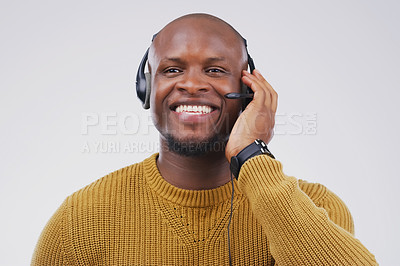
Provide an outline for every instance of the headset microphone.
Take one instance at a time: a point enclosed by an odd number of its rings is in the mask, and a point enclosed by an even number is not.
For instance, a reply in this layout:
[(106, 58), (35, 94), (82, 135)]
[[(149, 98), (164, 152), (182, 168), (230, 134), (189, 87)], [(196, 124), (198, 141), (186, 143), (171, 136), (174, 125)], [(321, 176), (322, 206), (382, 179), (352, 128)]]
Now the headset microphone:
[(229, 94), (225, 94), (224, 97), (228, 99), (236, 99), (247, 98), (251, 99), (255, 96), (254, 95), (253, 93), (249, 94), (237, 93), (227, 93)]

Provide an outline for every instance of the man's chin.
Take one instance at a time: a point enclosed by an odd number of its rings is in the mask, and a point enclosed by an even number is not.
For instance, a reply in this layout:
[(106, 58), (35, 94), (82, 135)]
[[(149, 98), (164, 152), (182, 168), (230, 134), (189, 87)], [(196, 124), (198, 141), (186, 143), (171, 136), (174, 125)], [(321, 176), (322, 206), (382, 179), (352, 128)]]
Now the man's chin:
[(165, 137), (168, 146), (168, 150), (179, 155), (187, 157), (198, 157), (206, 155), (210, 153), (214, 153), (225, 152), (226, 140), (217, 135), (211, 137), (206, 139), (193, 139), (189, 138), (185, 139), (179, 139), (168, 133)]

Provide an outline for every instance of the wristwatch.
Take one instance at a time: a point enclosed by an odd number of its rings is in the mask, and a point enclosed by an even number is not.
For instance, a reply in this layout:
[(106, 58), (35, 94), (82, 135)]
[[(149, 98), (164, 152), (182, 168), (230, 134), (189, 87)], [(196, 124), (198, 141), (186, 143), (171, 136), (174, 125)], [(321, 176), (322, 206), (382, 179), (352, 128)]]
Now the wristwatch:
[(268, 150), (266, 143), (260, 139), (256, 139), (255, 141), (246, 147), (235, 156), (231, 157), (230, 167), (232, 174), (236, 177), (234, 178), (238, 179), (240, 169), (243, 164), (249, 159), (257, 155), (263, 154), (267, 155), (272, 158), (275, 159), (275, 158), (272, 153)]

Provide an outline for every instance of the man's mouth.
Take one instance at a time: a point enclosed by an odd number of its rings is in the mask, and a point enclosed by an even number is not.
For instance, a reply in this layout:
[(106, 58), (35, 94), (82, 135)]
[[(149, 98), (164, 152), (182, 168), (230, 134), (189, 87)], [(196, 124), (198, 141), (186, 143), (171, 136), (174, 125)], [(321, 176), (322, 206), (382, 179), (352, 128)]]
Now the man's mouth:
[(175, 109), (174, 111), (178, 113), (186, 113), (192, 115), (198, 115), (207, 114), (211, 113), (214, 109), (213, 107), (206, 105), (178, 105)]

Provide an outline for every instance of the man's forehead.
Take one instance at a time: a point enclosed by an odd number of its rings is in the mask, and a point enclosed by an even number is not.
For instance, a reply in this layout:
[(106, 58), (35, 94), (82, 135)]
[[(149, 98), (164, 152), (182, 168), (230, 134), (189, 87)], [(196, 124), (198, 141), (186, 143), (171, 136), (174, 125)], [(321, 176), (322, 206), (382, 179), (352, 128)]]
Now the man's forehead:
[(235, 39), (229, 38), (216, 34), (204, 32), (198, 32), (195, 34), (190, 31), (180, 31), (175, 33), (162, 36), (153, 43), (154, 49), (162, 53), (166, 51), (177, 50), (186, 50), (192, 52), (211, 50), (218, 52), (231, 50), (240, 51), (242, 43)]

